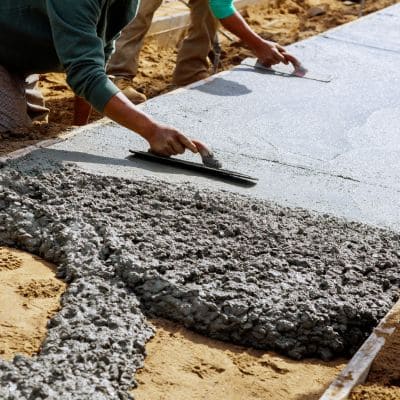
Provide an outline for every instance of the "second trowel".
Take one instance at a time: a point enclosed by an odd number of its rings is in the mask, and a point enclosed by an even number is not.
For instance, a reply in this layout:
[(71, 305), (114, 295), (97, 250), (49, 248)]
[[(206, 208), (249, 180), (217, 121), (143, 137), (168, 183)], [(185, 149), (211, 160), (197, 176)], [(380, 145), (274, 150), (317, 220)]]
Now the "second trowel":
[(328, 83), (332, 80), (333, 76), (332, 75), (318, 72), (307, 69), (300, 65), (294, 68), (289, 65), (279, 64), (272, 67), (267, 67), (260, 63), (259, 63), (257, 59), (251, 58), (246, 58), (241, 64), (270, 74), (275, 75), (286, 77), (294, 77), (312, 80), (321, 82)]

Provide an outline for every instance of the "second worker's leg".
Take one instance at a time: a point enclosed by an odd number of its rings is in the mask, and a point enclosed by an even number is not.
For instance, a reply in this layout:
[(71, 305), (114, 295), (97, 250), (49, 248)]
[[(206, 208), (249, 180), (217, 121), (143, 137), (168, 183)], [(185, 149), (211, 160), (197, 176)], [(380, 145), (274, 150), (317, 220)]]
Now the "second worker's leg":
[(208, 55), (212, 47), (218, 27), (218, 22), (209, 9), (208, 0), (190, 0), (189, 4), (191, 12), (191, 22), (187, 36), (183, 41), (177, 57), (177, 63), (173, 77), (173, 83), (179, 86), (183, 86), (204, 78), (209, 77), (209, 66)]
[(27, 105), (27, 111), (32, 121), (47, 122), (50, 110), (45, 106), (44, 98), (40, 90), (39, 85), (39, 74), (33, 74), (25, 77), (25, 94)]
[(139, 56), (146, 35), (150, 27), (155, 12), (160, 6), (163, 0), (145, 0), (140, 2), (137, 16), (122, 30), (120, 38), (116, 41), (116, 49), (107, 66), (107, 74), (114, 76), (114, 82), (121, 90), (133, 103), (137, 104), (146, 100), (146, 95), (136, 91), (132, 85), (132, 80), (137, 73), (138, 68)]

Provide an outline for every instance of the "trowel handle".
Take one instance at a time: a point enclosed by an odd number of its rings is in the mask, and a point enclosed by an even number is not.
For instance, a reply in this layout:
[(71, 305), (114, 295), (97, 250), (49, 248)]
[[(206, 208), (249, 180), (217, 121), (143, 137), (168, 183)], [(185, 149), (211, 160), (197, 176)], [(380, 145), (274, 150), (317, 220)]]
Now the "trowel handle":
[(285, 54), (286, 59), (293, 65), (294, 69), (293, 73), (292, 74), (299, 77), (302, 77), (306, 75), (308, 71), (301, 63), (297, 58), (289, 54)]
[(196, 146), (199, 153), (202, 158), (205, 157), (211, 157), (213, 156), (213, 152), (212, 151), (207, 145), (200, 141), (191, 139), (193, 140), (192, 141), (195, 145)]
[[(191, 140), (195, 145), (197, 149), (199, 154), (202, 158), (209, 157), (213, 157), (213, 153), (211, 149), (205, 144), (203, 142), (196, 140)], [(150, 149), (148, 149), (148, 152), (159, 157), (170, 157), (168, 156), (164, 156), (153, 152), (150, 147)]]
[[(288, 55), (286, 55), (288, 60), (293, 66), (294, 69), (291, 75), (293, 75), (299, 77), (304, 77), (308, 72), (308, 71), (295, 57)], [(258, 59), (256, 63), (263, 67), (262, 68), (269, 70), (273, 70), (272, 66), (267, 66), (264, 64)]]
[(196, 140), (192, 140), (192, 141), (196, 146), (199, 153), (202, 159), (202, 163), (206, 166), (212, 168), (218, 169), (222, 168), (222, 164), (219, 160), (215, 158), (213, 151), (206, 145), (202, 142)]
[(304, 77), (308, 72), (308, 71), (302, 64), (298, 64), (294, 65), (293, 63), (294, 68), (293, 75), (297, 76), (298, 77)]

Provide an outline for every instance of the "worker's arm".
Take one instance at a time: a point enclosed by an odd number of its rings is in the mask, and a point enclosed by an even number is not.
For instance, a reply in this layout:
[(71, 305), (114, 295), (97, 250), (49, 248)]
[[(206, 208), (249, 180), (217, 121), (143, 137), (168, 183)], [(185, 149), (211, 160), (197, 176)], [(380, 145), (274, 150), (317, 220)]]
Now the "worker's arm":
[[(146, 114), (137, 109), (122, 93), (118, 93), (109, 100), (104, 109), (104, 114), (114, 121), (129, 129), (133, 130), (149, 142), (150, 148), (155, 154), (168, 155), (182, 154), (186, 148), (193, 152), (197, 152), (197, 148), (195, 144), (180, 132), (175, 129), (157, 123)], [(74, 114), (74, 125), (85, 125), (88, 121), (92, 107), (81, 97), (75, 95)]]
[(286, 64), (290, 62), (296, 67), (300, 66), (300, 62), (293, 56), (286, 52), (286, 51), (283, 47), (276, 43), (264, 40), (252, 30), (240, 14), (236, 10), (233, 3), (233, 0), (209, 0), (210, 8), (215, 17), (219, 19), (223, 27), (241, 39), (244, 43), (248, 45), (260, 62), (267, 66), (270, 66), (282, 62)]
[(281, 62), (287, 64), (290, 62), (295, 66), (299, 66), (300, 62), (293, 56), (286, 52), (286, 51), (283, 47), (276, 43), (264, 40), (252, 30), (240, 14), (236, 10), (233, 14), (220, 20), (223, 27), (238, 37), (249, 46), (252, 51), (261, 63), (267, 66), (270, 66)]
[(86, 101), (81, 97), (77, 96), (75, 96), (74, 103), (74, 110), (73, 125), (81, 126), (87, 124), (92, 110), (92, 106)]
[(122, 92), (115, 95), (109, 100), (104, 109), (104, 114), (112, 120), (129, 129), (133, 130), (149, 142), (150, 148), (155, 154), (167, 155), (182, 154), (187, 148), (196, 154), (197, 150), (196, 145), (183, 134), (174, 128), (157, 123), (149, 116), (134, 106)]
[[(65, 1), (47, 0), (47, 8), (53, 36), (54, 44), (59, 59), (67, 74), (67, 81), (77, 96), (81, 97), (98, 111), (118, 123), (139, 134), (149, 142), (151, 150), (162, 155), (170, 155), (182, 153), (187, 148), (194, 152), (197, 152), (196, 146), (180, 132), (172, 128), (157, 123), (144, 113), (135, 108), (132, 104), (107, 77), (105, 70), (105, 63), (111, 47), (107, 44), (105, 50), (103, 41), (97, 34), (97, 25), (102, 13), (101, 1), (95, 0)], [(89, 115), (89, 107), (82, 101), (78, 99), (75, 121), (83, 124)], [(134, 9), (129, 11), (134, 15)]]

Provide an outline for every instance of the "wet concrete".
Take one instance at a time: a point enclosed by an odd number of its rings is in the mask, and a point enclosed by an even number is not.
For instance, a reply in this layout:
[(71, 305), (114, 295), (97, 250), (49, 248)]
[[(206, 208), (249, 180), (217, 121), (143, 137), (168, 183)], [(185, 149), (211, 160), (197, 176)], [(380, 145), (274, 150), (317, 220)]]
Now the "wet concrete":
[(18, 357), (12, 363), (0, 362), (0, 397), (10, 399), (41, 398), (128, 398), (127, 389), (133, 384), (132, 374), (143, 363), (144, 343), (151, 334), (142, 313), (172, 319), (208, 336), (258, 348), (273, 349), (295, 358), (314, 356), (329, 359), (335, 356), (352, 354), (397, 298), (400, 285), (400, 238), (398, 234), (325, 215), (312, 214), (303, 209), (291, 209), (227, 192), (199, 190), (189, 185), (170, 185), (85, 174), (79, 170), (54, 166), (43, 175), (16, 162), (16, 170), (5, 168), (0, 173), (0, 244), (22, 248), (58, 265), (58, 276), (71, 283), (62, 300), (62, 311), (49, 323), (49, 333), (39, 356), (33, 359)]

